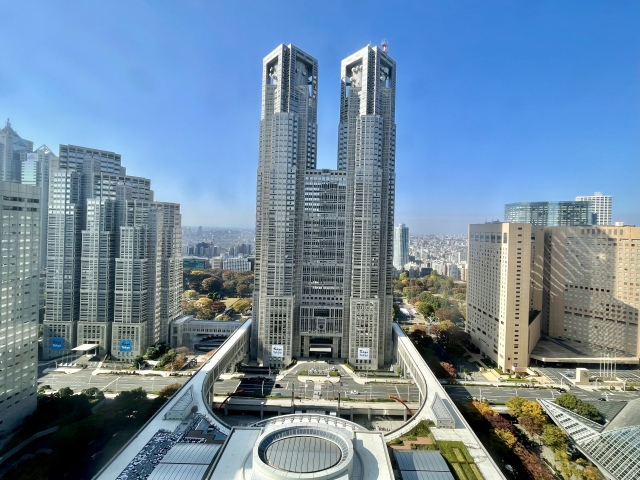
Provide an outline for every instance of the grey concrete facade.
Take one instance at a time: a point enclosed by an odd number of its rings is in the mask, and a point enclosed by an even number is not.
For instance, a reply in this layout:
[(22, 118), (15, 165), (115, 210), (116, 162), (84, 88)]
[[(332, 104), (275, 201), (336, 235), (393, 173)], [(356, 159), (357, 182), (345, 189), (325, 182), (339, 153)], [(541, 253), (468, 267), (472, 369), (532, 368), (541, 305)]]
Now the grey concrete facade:
[(0, 433), (7, 433), (20, 424), (25, 416), (30, 414), (36, 409), (36, 402), (39, 290), (39, 251), (41, 208), (39, 188), (0, 180), (0, 290)]
[(316, 170), (316, 150), (318, 75), (318, 61), (295, 46), (281, 45), (263, 60), (263, 93), (257, 190), (255, 287), (253, 305), (255, 327), (252, 336), (252, 355), (263, 365), (284, 366), (293, 358), (329, 350), (334, 358), (346, 358), (359, 369), (375, 369), (389, 361), (392, 309), (393, 216), (395, 192), (395, 63), (383, 50), (368, 46), (344, 60), (341, 67), (341, 99), (337, 170)]
[(182, 266), (181, 249), (181, 215), (177, 204), (154, 201), (149, 179), (127, 175), (117, 153), (69, 145), (61, 145), (59, 158), (52, 161), (50, 173), (47, 279), (47, 308), (45, 316), (43, 338), (43, 354), (45, 359), (67, 354), (75, 346), (86, 343), (100, 344), (99, 355), (110, 353), (117, 358), (128, 359), (144, 352), (149, 344), (168, 340), (168, 324), (181, 315)]

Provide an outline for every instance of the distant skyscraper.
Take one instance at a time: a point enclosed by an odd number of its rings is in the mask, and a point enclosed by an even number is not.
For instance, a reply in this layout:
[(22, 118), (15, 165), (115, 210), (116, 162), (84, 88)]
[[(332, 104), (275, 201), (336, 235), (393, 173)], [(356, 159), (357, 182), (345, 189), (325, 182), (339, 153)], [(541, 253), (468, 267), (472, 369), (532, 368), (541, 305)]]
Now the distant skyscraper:
[(179, 205), (154, 201), (149, 179), (126, 175), (118, 154), (101, 150), (62, 145), (59, 158), (52, 162), (50, 178), (49, 231), (47, 273), (47, 307), (45, 315), (43, 338), (43, 352), (45, 359), (68, 353), (76, 344), (95, 343), (100, 345), (99, 354), (111, 353), (116, 358), (131, 359), (145, 350), (149, 344), (167, 339), (169, 323), (181, 314), (180, 296), (182, 287), (181, 224)]
[(594, 224), (599, 225), (612, 225), (612, 196), (602, 194), (602, 192), (595, 192), (594, 196), (580, 196), (576, 197), (576, 201), (587, 201), (591, 202), (591, 213), (595, 215)]
[(41, 224), (40, 253), (40, 270), (46, 269), (47, 246), (48, 218), (48, 207), (50, 172), (50, 167), (53, 161), (59, 158), (44, 144), (35, 151), (23, 155), (22, 168), (21, 183), (28, 185), (37, 186), (41, 188)]
[(2, 222), (0, 222), (0, 237), (2, 241), (2, 264), (0, 268), (1, 301), (0, 310), (0, 400), (0, 432), (5, 433), (10, 431), (21, 423), (25, 416), (31, 414), (36, 407), (37, 398), (36, 394), (38, 342), (39, 272), (40, 208), (40, 189), (34, 186), (22, 185), (16, 183), (0, 181), (0, 209), (2, 213)]
[(590, 203), (585, 201), (550, 201), (548, 202), (522, 202), (509, 204), (505, 205), (505, 222), (514, 223), (529, 223), (536, 226), (558, 226), (591, 225), (593, 222)]
[(316, 170), (318, 61), (292, 45), (281, 45), (263, 60), (263, 94), (257, 190), (254, 310), (255, 329), (252, 333), (252, 352), (262, 364), (276, 366), (287, 365), (292, 358), (326, 352), (335, 358), (346, 358), (358, 368), (375, 369), (389, 361), (391, 349), (393, 228), (395, 181), (395, 62), (377, 47), (366, 47), (343, 61), (341, 67), (341, 102), (338, 147), (338, 170)]
[(8, 119), (6, 125), (0, 132), (0, 181), (5, 181), (19, 183), (21, 182), (22, 161), (24, 160), (24, 155), (33, 151), (33, 142), (21, 138), (13, 129)]
[(409, 260), (409, 229), (404, 224), (400, 224), (394, 228), (394, 247), (393, 266), (400, 271)]

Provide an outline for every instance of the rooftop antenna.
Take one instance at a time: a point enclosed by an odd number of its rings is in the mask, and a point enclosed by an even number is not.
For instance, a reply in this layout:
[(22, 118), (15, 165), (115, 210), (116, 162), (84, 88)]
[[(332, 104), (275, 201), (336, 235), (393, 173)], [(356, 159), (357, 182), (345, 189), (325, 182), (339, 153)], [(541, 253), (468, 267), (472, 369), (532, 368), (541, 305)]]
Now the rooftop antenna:
[(381, 44), (383, 52), (386, 54), (388, 53), (388, 41), (385, 39), (383, 39)]

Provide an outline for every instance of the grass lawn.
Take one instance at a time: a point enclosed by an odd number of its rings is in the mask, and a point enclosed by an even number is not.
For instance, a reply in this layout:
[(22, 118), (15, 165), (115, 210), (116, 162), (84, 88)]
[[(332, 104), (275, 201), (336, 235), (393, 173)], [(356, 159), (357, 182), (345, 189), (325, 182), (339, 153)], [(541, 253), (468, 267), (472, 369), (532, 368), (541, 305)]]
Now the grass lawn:
[(241, 299), (237, 297), (232, 297), (234, 298), (227, 298), (221, 301), (226, 304), (224, 305), (228, 308), (232, 306), (233, 304), (239, 300)]

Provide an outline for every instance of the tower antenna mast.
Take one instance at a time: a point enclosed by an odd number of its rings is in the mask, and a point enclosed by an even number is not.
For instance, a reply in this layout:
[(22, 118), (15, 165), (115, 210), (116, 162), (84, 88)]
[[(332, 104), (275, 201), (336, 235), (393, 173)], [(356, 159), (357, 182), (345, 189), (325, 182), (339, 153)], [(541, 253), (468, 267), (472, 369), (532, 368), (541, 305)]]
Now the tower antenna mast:
[(388, 43), (387, 39), (383, 39), (381, 43), (382, 49), (385, 54), (389, 53), (388, 52)]

